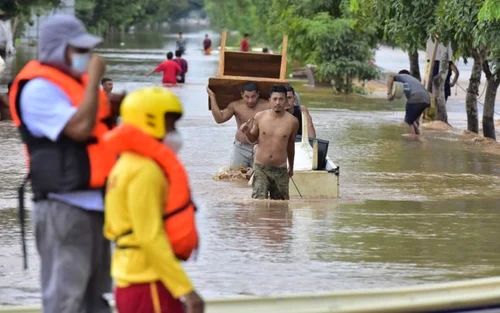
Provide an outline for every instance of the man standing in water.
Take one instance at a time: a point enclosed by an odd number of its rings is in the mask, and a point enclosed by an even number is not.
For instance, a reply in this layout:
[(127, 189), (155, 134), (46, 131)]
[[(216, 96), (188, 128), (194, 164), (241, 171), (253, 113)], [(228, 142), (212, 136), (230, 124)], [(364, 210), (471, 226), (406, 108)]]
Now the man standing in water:
[(419, 135), (420, 133), (418, 122), (420, 116), (426, 108), (430, 107), (430, 98), (429, 94), (418, 80), (412, 76), (408, 70), (401, 70), (397, 75), (393, 76), (394, 75), (389, 76), (387, 84), (387, 97), (389, 101), (393, 100), (392, 90), (394, 81), (404, 83), (404, 93), (407, 99), (405, 111), (405, 116), (404, 120), (407, 125), (408, 134)]
[(150, 76), (152, 74), (156, 72), (163, 72), (163, 76), (162, 81), (163, 84), (171, 84), (175, 85), (177, 82), (177, 75), (181, 75), (182, 71), (181, 67), (176, 62), (172, 60), (173, 58), (173, 53), (168, 51), (167, 56), (167, 60), (158, 65), (156, 68), (146, 75), (146, 76)]
[(177, 76), (177, 83), (185, 83), (185, 74), (187, 73), (188, 69), (188, 65), (187, 61), (183, 58), (182, 59), (182, 54), (180, 50), (177, 50), (175, 53), (176, 59), (173, 61), (175, 62), (179, 65), (182, 71), (182, 73), (181, 74)]
[(247, 168), (253, 166), (254, 154), (253, 148), (254, 144), (248, 140), (244, 133), (239, 130), (241, 124), (246, 121), (254, 117), (256, 113), (269, 109), (269, 101), (264, 99), (259, 98), (259, 92), (256, 83), (252, 82), (248, 82), (243, 87), (241, 93), (242, 99), (232, 102), (223, 110), (220, 109), (217, 103), (215, 93), (207, 87), (207, 91), (210, 97), (211, 109), (212, 114), (216, 122), (219, 124), (226, 122), (235, 116), (238, 129), (235, 136), (234, 147), (231, 159), (230, 166), (233, 168)]
[(212, 43), (210, 38), (209, 37), (207, 33), (203, 42), (204, 51), (205, 55), (210, 55), (211, 53), (211, 47)]
[(185, 51), (185, 41), (182, 36), (182, 32), (180, 32), (179, 31), (178, 36), (176, 43), (176, 51), (180, 51), (181, 53), (181, 55), (183, 55)]
[(7, 86), (7, 93), (3, 94), (0, 95), (0, 120), (10, 120), (11, 118), (11, 114), (9, 108), (9, 95), (12, 83), (13, 82), (9, 82)]
[[(260, 199), (289, 200), (289, 178), (293, 176), (293, 170), (295, 150), (295, 138), (299, 127), (297, 119), (285, 111), (286, 101), (286, 87), (282, 85), (276, 85), (271, 90), (269, 99), (272, 108), (256, 114), (254, 119), (251, 119), (241, 125), (240, 131), (245, 134), (249, 141), (258, 143), (255, 156), (252, 198)], [(287, 159), (288, 161), (288, 171), (287, 168)]]
[(249, 41), (248, 43), (249, 34), (247, 33), (245, 33), (242, 40), (241, 39), (240, 46), (240, 50), (243, 52), (248, 52), (249, 50)]
[(299, 122), (299, 127), (297, 135), (302, 135), (302, 112), (304, 112), (307, 118), (308, 132), (309, 137), (315, 138), (316, 134), (312, 118), (306, 106), (300, 105), (298, 101), (294, 90), (292, 86), (287, 85), (287, 111), (297, 118)]

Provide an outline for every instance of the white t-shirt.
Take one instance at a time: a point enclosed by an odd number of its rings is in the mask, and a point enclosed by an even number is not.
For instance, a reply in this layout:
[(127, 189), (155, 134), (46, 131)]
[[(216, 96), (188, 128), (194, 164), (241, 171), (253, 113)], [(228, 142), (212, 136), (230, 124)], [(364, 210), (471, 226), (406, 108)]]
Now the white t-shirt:
[[(23, 121), (30, 133), (36, 137), (46, 137), (53, 141), (57, 140), (68, 122), (77, 111), (72, 105), (67, 95), (57, 86), (45, 79), (41, 78), (35, 78), (27, 83), (23, 89), (20, 98), (20, 108)], [(50, 193), (47, 197), (59, 200), (64, 202), (87, 210), (100, 211), (104, 211), (104, 206), (101, 191), (87, 190), (81, 191), (62, 193)]]

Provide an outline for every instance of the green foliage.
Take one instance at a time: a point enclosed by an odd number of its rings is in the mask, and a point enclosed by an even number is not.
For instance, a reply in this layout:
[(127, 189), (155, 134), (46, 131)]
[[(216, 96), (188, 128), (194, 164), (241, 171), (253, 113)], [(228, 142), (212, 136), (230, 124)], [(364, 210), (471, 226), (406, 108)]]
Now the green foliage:
[(407, 52), (414, 52), (424, 48), (428, 37), (435, 22), (435, 12), (440, 2), (439, 0), (416, 0), (412, 1), (404, 0), (350, 0), (350, 9), (358, 19), (369, 25), (378, 29), (382, 29), (383, 39), (388, 42), (397, 45)]
[(352, 82), (356, 79), (364, 80), (376, 77), (377, 73), (376, 67), (370, 67), (370, 61), (373, 56), (371, 50), (375, 47), (377, 29), (373, 23), (365, 23), (350, 16), (349, 8), (351, 2), (344, 0), (205, 0), (205, 8), (212, 21), (218, 27), (233, 30), (237, 30), (241, 33), (249, 33), (268, 43), (269, 47), (274, 47), (281, 42), (283, 35), (288, 34), (288, 59), (294, 62), (303, 63), (312, 63), (317, 65), (317, 73), (323, 81), (335, 81), (335, 87), (342, 92), (352, 92)]
[(376, 67), (371, 66), (369, 62), (373, 56), (371, 48), (365, 38), (365, 34), (358, 30), (352, 27), (352, 20), (341, 18), (333, 18), (324, 12), (318, 14), (315, 18), (306, 25), (308, 29), (309, 35), (316, 44), (317, 53), (314, 54), (316, 63), (319, 64), (318, 69), (318, 73), (321, 79), (326, 80), (334, 80), (337, 92), (352, 93), (352, 80), (356, 78), (362, 80), (369, 80), (377, 77), (378, 71)]
[(479, 20), (482, 21), (496, 21), (500, 19), (500, 2), (497, 0), (485, 0), (483, 5), (479, 13)]
[(4, 14), (10, 17), (30, 17), (32, 8), (36, 8), (41, 11), (55, 7), (60, 4), (60, 0), (2, 0), (0, 3), (0, 10), (4, 12)]
[(127, 27), (133, 25), (139, 25), (147, 23), (164, 22), (183, 15), (192, 9), (202, 8), (203, 0), (138, 0), (134, 1), (126, 0), (76, 0), (76, 15), (84, 21), (86, 25), (95, 31), (101, 29)]

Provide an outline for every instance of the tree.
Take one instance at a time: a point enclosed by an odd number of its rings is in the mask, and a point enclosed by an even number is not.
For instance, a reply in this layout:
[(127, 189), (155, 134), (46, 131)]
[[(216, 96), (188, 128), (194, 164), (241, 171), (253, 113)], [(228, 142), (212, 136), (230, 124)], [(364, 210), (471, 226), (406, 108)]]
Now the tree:
[(418, 60), (419, 60), (418, 50), (423, 49), (429, 35), (429, 30), (434, 22), (434, 12), (440, 0), (420, 0), (416, 1), (396, 0), (351, 0), (351, 10), (357, 14), (361, 19), (368, 19), (383, 29), (383, 39), (388, 42), (399, 46), (402, 50), (407, 52), (409, 56), (410, 68), (410, 74), (420, 80), (421, 78)]
[(357, 20), (350, 15), (348, 2), (340, 1), (317, 0), (311, 1), (274, 0), (271, 9), (271, 21), (280, 21), (269, 26), (268, 34), (280, 34), (284, 32), (289, 35), (290, 51), (290, 56), (304, 63), (312, 63), (317, 65), (317, 73), (320, 79), (328, 82), (333, 80), (337, 92), (351, 93), (354, 79), (363, 80), (376, 78), (379, 74), (377, 68), (370, 65), (370, 61), (373, 57), (372, 49), (376, 46), (375, 29), (371, 27), (361, 27)]
[(31, 18), (32, 9), (37, 8), (41, 10), (47, 10), (59, 6), (61, 1), (59, 0), (2, 0), (0, 3), (0, 10), (4, 16), (11, 20), (13, 37), (16, 38), (19, 33), (18, 29), (18, 25), (22, 25), (25, 23), (29, 23)]
[(83, 20), (86, 25), (92, 30), (99, 33), (103, 32), (108, 33), (117, 29), (124, 29), (133, 25), (142, 25), (148, 23), (152, 23), (168, 21), (184, 15), (192, 9), (198, 9), (202, 7), (202, 0), (138, 0), (134, 1), (124, 0), (76, 0), (76, 15)]
[(475, 44), (478, 46), (488, 46), (488, 55), (483, 62), (483, 69), (487, 80), (482, 123), (483, 121), (483, 136), (496, 140), (494, 119), (495, 103), (497, 93), (500, 82), (500, 60), (499, 56), (500, 50), (500, 3), (497, 1), (486, 0), (482, 6), (478, 15), (478, 23), (475, 34)]
[(483, 61), (486, 55), (487, 46), (475, 40), (473, 35), (478, 31), (478, 15), (484, 0), (444, 0), (441, 4), (437, 12), (436, 25), (434, 31), (439, 33), (441, 40), (447, 43), (451, 43), (454, 53), (456, 57), (463, 57), (465, 61), (469, 58), (473, 58), (473, 64), (466, 97), (466, 105), (468, 130), (478, 134), (477, 98), (479, 93), (479, 87), (482, 73)]

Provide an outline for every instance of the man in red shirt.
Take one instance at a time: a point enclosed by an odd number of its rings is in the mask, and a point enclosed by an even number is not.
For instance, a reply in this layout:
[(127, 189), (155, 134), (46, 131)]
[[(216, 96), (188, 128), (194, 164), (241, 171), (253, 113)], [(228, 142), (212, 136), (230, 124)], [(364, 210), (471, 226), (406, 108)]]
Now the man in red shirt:
[(249, 45), (248, 40), (249, 34), (247, 33), (245, 33), (242, 40), (241, 41), (241, 46), (240, 44), (241, 50), (241, 51), (246, 52), (250, 51), (249, 50)]
[(182, 70), (178, 63), (177, 63), (171, 59), (173, 59), (173, 53), (168, 51), (167, 56), (167, 60), (158, 65), (156, 68), (146, 75), (146, 76), (150, 76), (152, 74), (156, 72), (163, 72), (163, 76), (162, 81), (163, 84), (176, 84), (177, 82), (177, 76), (182, 74)]

